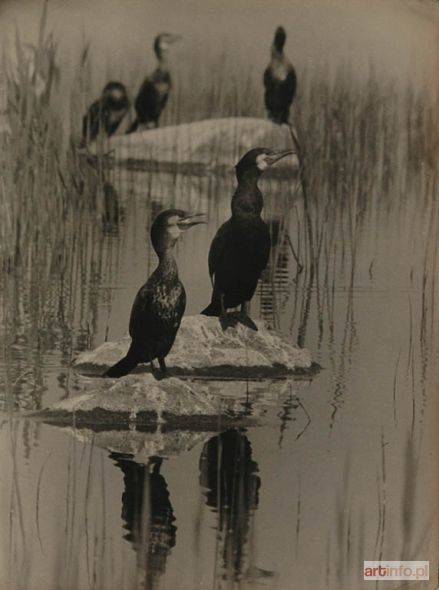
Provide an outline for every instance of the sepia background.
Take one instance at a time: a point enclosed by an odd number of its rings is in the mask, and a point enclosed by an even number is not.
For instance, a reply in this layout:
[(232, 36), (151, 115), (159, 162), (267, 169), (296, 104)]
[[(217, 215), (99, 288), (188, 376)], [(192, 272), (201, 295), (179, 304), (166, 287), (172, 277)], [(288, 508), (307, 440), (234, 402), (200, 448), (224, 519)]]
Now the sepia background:
[[(11, 134), (0, 139), (1, 308), (0, 525), (0, 590), (271, 588), (277, 590), (363, 588), (363, 560), (430, 560), (431, 581), (415, 583), (418, 588), (437, 588), (438, 543), (437, 422), (438, 208), (439, 103), (438, 94), (439, 5), (432, 1), (203, 0), (85, 1), (49, 0), (44, 35), (54, 34), (56, 73), (49, 109), (23, 123), (13, 112), (4, 112)], [(187, 314), (198, 313), (210, 300), (207, 251), (218, 226), (227, 219), (235, 182), (232, 172), (220, 176), (158, 171), (109, 170), (106, 174), (116, 193), (108, 200), (94, 168), (77, 160), (72, 144), (77, 141), (84, 112), (110, 78), (124, 82), (132, 96), (153, 65), (152, 42), (158, 32), (180, 33), (184, 39), (172, 54), (173, 91), (162, 125), (220, 117), (245, 116), (264, 117), (262, 78), (275, 28), (281, 23), (288, 33), (286, 51), (298, 73), (298, 92), (291, 117), (303, 143), (310, 200), (306, 210), (300, 189), (288, 178), (268, 178), (260, 182), (274, 245), (268, 273), (253, 300), (252, 313), (309, 350), (322, 369), (314, 378), (292, 380), (279, 386), (239, 382), (219, 386), (241, 401), (246, 415), (258, 417), (258, 425), (215, 431), (129, 432), (58, 428), (24, 418), (23, 411), (39, 409), (78, 392), (79, 378), (70, 367), (78, 353), (125, 334), (133, 297), (156, 263), (148, 238), (151, 221), (160, 209), (175, 206), (208, 213), (208, 224), (185, 236), (178, 248), (178, 266), (188, 297)], [(0, 26), (4, 72), (13, 77), (20, 65), (20, 47), (38, 43), (44, 4), (36, 0), (0, 1)], [(113, 451), (133, 438), (141, 451), (135, 459)], [(402, 582), (384, 582), (377, 587), (402, 588)], [(293, 249), (304, 268), (299, 271)]]

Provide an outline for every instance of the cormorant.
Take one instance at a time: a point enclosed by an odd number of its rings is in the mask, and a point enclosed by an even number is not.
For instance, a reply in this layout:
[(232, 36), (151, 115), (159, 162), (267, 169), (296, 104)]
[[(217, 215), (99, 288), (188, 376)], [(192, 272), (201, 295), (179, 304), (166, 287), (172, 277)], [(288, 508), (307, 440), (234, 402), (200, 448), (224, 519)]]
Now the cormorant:
[(180, 36), (166, 33), (162, 33), (155, 38), (154, 45), (154, 51), (158, 61), (158, 65), (152, 74), (145, 79), (140, 88), (135, 101), (135, 108), (137, 117), (129, 129), (129, 133), (135, 131), (141, 126), (147, 129), (157, 127), (160, 116), (166, 105), (171, 87), (171, 77), (168, 64), (168, 53), (170, 45), (180, 39)]
[[(263, 206), (263, 196), (257, 185), (258, 180), (263, 171), (282, 158), (295, 152), (288, 150), (276, 151), (266, 148), (255, 148), (246, 153), (235, 167), (238, 186), (232, 198), (231, 207), (232, 214), (230, 219), (219, 228), (211, 244), (208, 261), (210, 275), (213, 285), (213, 291), (210, 305), (200, 313), (210, 316), (219, 316), (224, 329), (239, 322), (257, 331), (256, 326), (248, 315), (248, 304), (252, 298), (261, 274), (268, 262), (270, 250), (270, 235), (268, 227), (261, 217)], [(232, 316), (226, 313), (228, 308), (234, 308), (241, 305), (241, 312)]]
[(183, 231), (195, 225), (206, 222), (198, 219), (202, 214), (190, 214), (178, 209), (171, 209), (161, 212), (155, 219), (151, 228), (151, 242), (159, 260), (158, 266), (137, 294), (132, 307), (129, 325), (129, 331), (132, 341), (126, 356), (108, 370), (104, 375), (110, 377), (120, 377), (127, 374), (140, 362), (150, 362), (154, 372), (153, 359), (158, 359), (162, 375), (166, 373), (165, 358), (172, 348), (186, 305), (186, 297), (183, 285), (179, 279), (177, 265), (173, 255), (173, 249)]
[(101, 97), (90, 106), (86, 114), (83, 118), (83, 126), (82, 130), (83, 138), (83, 143), (95, 140), (100, 132), (104, 132), (106, 136), (110, 136), (115, 133), (120, 123), (128, 111), (130, 106), (125, 86), (121, 83), (112, 81), (107, 84), (103, 89)]
[(294, 68), (285, 55), (283, 51), (286, 39), (286, 33), (284, 28), (280, 26), (276, 30), (273, 43), (271, 50), (271, 61), (264, 73), (265, 101), (265, 105), (270, 119), (277, 124), (288, 123), (290, 107), (295, 96), (297, 85), (297, 80)]

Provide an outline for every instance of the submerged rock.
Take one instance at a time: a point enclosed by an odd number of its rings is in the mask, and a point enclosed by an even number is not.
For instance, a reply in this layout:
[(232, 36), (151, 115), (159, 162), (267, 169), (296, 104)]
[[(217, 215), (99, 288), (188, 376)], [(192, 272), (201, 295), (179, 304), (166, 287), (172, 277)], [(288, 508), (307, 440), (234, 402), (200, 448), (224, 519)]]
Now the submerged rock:
[(151, 457), (156, 456), (168, 458), (189, 450), (207, 437), (233, 426), (240, 427), (255, 426), (266, 422), (269, 418), (279, 420), (281, 439), (285, 428), (293, 429), (295, 438), (299, 438), (306, 430), (311, 420), (299, 393), (308, 382), (287, 380), (242, 382), (238, 381), (187, 381), (171, 378), (157, 382), (151, 374), (129, 375), (119, 380), (82, 378), (82, 389), (79, 395), (55, 403), (40, 411), (32, 413), (31, 417), (62, 429), (79, 440), (115, 452), (131, 455), (135, 461), (146, 462)]
[(131, 340), (127, 336), (118, 341), (105, 343), (94, 350), (81, 354), (75, 362), (75, 368), (85, 376), (78, 377), (79, 394), (60, 401), (32, 415), (49, 423), (73, 425), (77, 428), (91, 428), (96, 432), (111, 429), (122, 430), (126, 428), (154, 432), (158, 425), (163, 429), (217, 430), (232, 423), (249, 423), (263, 416), (269, 406), (280, 405), (282, 397), (290, 399), (299, 384), (292, 382), (296, 374), (312, 374), (315, 369), (308, 351), (297, 348), (259, 322), (257, 332), (240, 325), (223, 331), (217, 318), (196, 315), (184, 317), (173, 348), (167, 359), (170, 376), (159, 381), (151, 374), (149, 365), (140, 365), (135, 372), (119, 379), (95, 378), (126, 354)]
[(49, 423), (62, 424), (73, 424), (78, 427), (93, 425), (96, 430), (105, 429), (110, 425), (145, 427), (154, 427), (158, 424), (167, 424), (168, 428), (181, 428), (186, 426), (203, 430), (211, 426), (220, 416), (227, 420), (233, 420), (243, 413), (239, 403), (232, 399), (226, 400), (209, 392), (209, 384), (202, 382), (195, 385), (177, 378), (169, 378), (158, 381), (150, 374), (136, 375), (132, 374), (120, 379), (83, 379), (81, 394), (60, 401), (32, 415)]
[[(275, 332), (270, 330), (261, 322), (257, 322), (258, 332), (251, 330), (240, 324), (235, 327), (223, 331), (217, 318), (196, 315), (184, 317), (174, 345), (166, 360), (171, 375), (194, 377), (244, 379), (278, 378), (290, 375), (312, 373), (315, 368), (309, 352), (305, 349), (299, 349)], [(75, 370), (85, 375), (102, 375), (106, 369), (122, 358), (127, 352), (131, 339), (127, 336), (119, 340), (105, 343), (93, 350), (82, 353), (74, 363)], [(149, 365), (140, 365), (135, 372), (150, 371)]]
[(119, 453), (136, 462), (145, 464), (153, 457), (158, 457), (168, 459), (189, 451), (195, 446), (205, 442), (216, 433), (216, 429), (198, 430), (183, 430), (179, 429), (169, 430), (158, 427), (153, 430), (134, 430), (127, 428), (118, 430), (114, 428), (98, 429), (93, 426), (81, 428), (61, 425), (60, 429), (82, 443), (91, 444), (95, 447), (104, 449), (114, 453)]
[(285, 380), (236, 381), (228, 380), (184, 380), (172, 377), (157, 381), (151, 373), (131, 374), (119, 379), (79, 377), (80, 392), (76, 395), (57, 402), (37, 412), (33, 412), (30, 416), (50, 424), (73, 426), (77, 429), (90, 429), (97, 433), (112, 430), (121, 431), (128, 429), (153, 433), (159, 428), (163, 431), (183, 430), (200, 431), (216, 431), (232, 424), (247, 425), (260, 423), (269, 408), (288, 405), (305, 382)]
[[(105, 151), (111, 151), (114, 158), (118, 163), (141, 169), (148, 168), (147, 164), (152, 162), (164, 169), (170, 166), (202, 171), (228, 168), (231, 172), (238, 159), (247, 151), (258, 146), (280, 149), (291, 149), (293, 145), (288, 125), (277, 125), (268, 120), (248, 117), (229, 117), (231, 118), (212, 119), (181, 124), (142, 131), (126, 135), (114, 135), (102, 146)], [(298, 169), (298, 161), (296, 156), (289, 156), (273, 168), (273, 173), (289, 173)], [(97, 153), (97, 145), (91, 145), (89, 151)]]
[[(221, 409), (229, 414), (217, 417), (208, 421), (204, 415), (200, 421), (194, 414), (188, 421), (181, 420), (179, 426), (175, 420), (159, 423), (81, 422), (72, 413), (68, 422), (66, 413), (60, 423), (60, 410), (82, 408), (83, 417), (91, 411), (89, 417), (98, 415), (97, 409), (87, 410), (95, 403), (116, 410), (111, 400), (89, 395), (77, 398), (74, 404), (67, 404), (63, 402), (45, 410), (45, 420), (82, 443), (107, 450), (112, 453), (118, 453), (136, 462), (146, 464), (152, 457), (171, 458), (189, 451), (224, 430), (233, 426), (239, 427), (259, 424), (269, 407), (275, 408), (275, 420), (279, 422), (279, 441), (280, 445), (286, 429), (290, 430), (290, 435), (297, 439), (303, 435), (310, 423), (310, 417), (299, 395), (299, 391), (305, 383), (276, 382), (252, 383), (249, 391), (238, 387), (236, 382), (210, 383), (208, 393), (203, 389), (206, 403), (199, 406), (202, 412), (211, 411), (212, 393), (215, 397), (214, 409)], [(150, 377), (145, 375), (129, 377), (131, 381), (136, 380), (146, 387), (150, 384)], [(144, 403), (138, 396), (136, 402), (137, 408)], [(223, 397), (222, 403), (218, 405), (218, 396)], [(234, 402), (228, 401), (224, 397), (234, 398)], [(149, 395), (145, 390), (145, 403)], [(161, 404), (166, 399), (162, 397)], [(184, 403), (188, 403), (187, 396)]]

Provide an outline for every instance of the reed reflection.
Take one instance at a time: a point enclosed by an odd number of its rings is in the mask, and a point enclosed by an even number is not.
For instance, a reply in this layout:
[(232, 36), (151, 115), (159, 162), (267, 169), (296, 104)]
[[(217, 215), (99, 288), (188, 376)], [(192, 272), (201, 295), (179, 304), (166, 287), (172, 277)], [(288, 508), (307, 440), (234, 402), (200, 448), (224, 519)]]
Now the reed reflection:
[(125, 489), (122, 495), (122, 509), (121, 514), (126, 532), (124, 538), (130, 542), (137, 555), (137, 564), (140, 587), (146, 590), (156, 590), (160, 588), (161, 578), (165, 572), (168, 558), (176, 542), (176, 533), (175, 518), (166, 481), (160, 472), (162, 458), (152, 457), (146, 465), (133, 461), (132, 456), (112, 451), (109, 456), (122, 471)]
[(249, 550), (245, 548), (249, 541), (249, 535), (253, 513), (258, 507), (261, 482), (258, 472), (258, 465), (252, 458), (252, 450), (250, 442), (244, 432), (236, 429), (230, 429), (212, 438), (205, 444), (200, 457), (200, 483), (204, 490), (207, 505), (218, 514), (217, 528), (218, 550), (221, 561), (220, 574), (223, 580), (238, 582), (245, 577), (249, 569)]
[[(261, 277), (259, 288), (260, 317), (274, 329), (280, 330), (281, 320), (281, 313), (290, 294), (292, 281), (296, 281), (303, 268), (294, 249), (289, 232), (288, 223), (288, 216), (279, 217), (271, 217), (265, 218), (270, 230), (271, 244), (271, 250), (270, 259), (266, 270)], [(296, 267), (296, 275), (294, 279), (291, 255)]]

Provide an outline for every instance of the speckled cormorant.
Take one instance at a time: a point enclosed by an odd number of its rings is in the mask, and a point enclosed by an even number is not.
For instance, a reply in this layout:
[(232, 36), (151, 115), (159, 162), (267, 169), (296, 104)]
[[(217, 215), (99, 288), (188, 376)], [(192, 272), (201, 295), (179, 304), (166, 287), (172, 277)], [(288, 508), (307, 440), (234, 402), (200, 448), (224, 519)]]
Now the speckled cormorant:
[[(246, 153), (235, 167), (238, 186), (232, 198), (231, 207), (232, 213), (231, 218), (220, 227), (211, 244), (208, 261), (210, 275), (213, 285), (211, 304), (200, 313), (210, 316), (219, 316), (224, 329), (238, 321), (257, 331), (256, 326), (248, 315), (248, 304), (252, 298), (261, 274), (267, 264), (270, 251), (270, 236), (268, 227), (261, 217), (263, 206), (263, 196), (257, 185), (258, 180), (262, 172), (283, 157), (295, 153), (290, 150), (277, 151), (266, 148), (255, 148)], [(227, 309), (241, 306), (240, 313), (231, 315), (226, 313)]]
[(83, 118), (83, 125), (82, 129), (83, 143), (95, 140), (98, 134), (103, 131), (107, 137), (114, 134), (123, 118), (129, 110), (130, 105), (125, 86), (121, 83), (112, 81), (107, 84), (103, 89), (101, 97), (92, 104)]
[(158, 65), (152, 74), (145, 79), (140, 88), (135, 101), (136, 118), (128, 132), (136, 131), (141, 126), (146, 129), (157, 127), (160, 116), (166, 105), (171, 87), (171, 77), (168, 64), (168, 53), (170, 45), (180, 39), (180, 36), (166, 33), (162, 33), (155, 38), (154, 45), (154, 51), (158, 61)]
[(199, 219), (201, 214), (194, 215), (178, 209), (171, 209), (161, 212), (155, 219), (151, 228), (151, 240), (153, 247), (159, 258), (158, 266), (138, 292), (132, 307), (129, 325), (129, 331), (132, 341), (126, 356), (108, 370), (104, 375), (110, 377), (120, 377), (127, 374), (141, 362), (151, 362), (157, 358), (163, 376), (166, 372), (165, 359), (172, 347), (186, 306), (186, 297), (183, 285), (179, 279), (177, 265), (173, 255), (173, 249), (183, 231), (204, 221)]
[(280, 26), (276, 30), (273, 43), (271, 50), (271, 61), (264, 73), (265, 103), (269, 118), (274, 122), (280, 124), (288, 122), (290, 108), (296, 93), (297, 83), (296, 73), (292, 65), (284, 54), (283, 50), (286, 39), (286, 33), (284, 28)]

